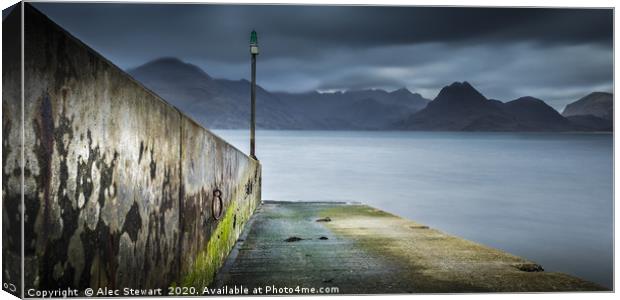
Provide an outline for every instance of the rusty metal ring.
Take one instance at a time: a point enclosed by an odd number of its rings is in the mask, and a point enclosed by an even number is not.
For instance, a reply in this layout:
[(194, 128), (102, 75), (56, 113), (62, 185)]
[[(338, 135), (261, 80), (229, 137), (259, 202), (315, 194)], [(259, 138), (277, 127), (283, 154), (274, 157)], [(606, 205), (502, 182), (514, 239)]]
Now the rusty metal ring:
[[(219, 220), (221, 218), (223, 210), (223, 206), (222, 193), (219, 189), (215, 189), (213, 193), (212, 209), (212, 216), (213, 216), (215, 220)], [(216, 207), (216, 203), (217, 203), (219, 207)]]

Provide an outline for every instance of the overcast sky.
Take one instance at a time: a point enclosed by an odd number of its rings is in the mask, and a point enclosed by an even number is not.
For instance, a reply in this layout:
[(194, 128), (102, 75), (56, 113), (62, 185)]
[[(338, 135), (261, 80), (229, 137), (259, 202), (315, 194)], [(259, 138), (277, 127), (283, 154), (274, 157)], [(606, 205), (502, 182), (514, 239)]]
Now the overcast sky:
[(442, 87), (456, 81), (468, 81), (487, 97), (507, 101), (526, 95), (540, 98), (559, 110), (569, 103), (593, 91), (612, 91), (613, 77), (613, 15), (611, 9), (547, 9), (418, 7), (336, 6), (251, 6), (191, 4), (142, 4), (36, 3), (37, 7), (67, 30), (124, 69), (135, 67), (158, 57), (173, 56), (199, 66), (216, 78), (240, 79), (249, 77), (249, 33), (253, 28), (258, 31), (261, 52), (258, 63), (258, 83), (268, 90), (298, 92), (313, 90), (336, 90), (370, 88), (396, 89), (404, 86), (432, 100)]

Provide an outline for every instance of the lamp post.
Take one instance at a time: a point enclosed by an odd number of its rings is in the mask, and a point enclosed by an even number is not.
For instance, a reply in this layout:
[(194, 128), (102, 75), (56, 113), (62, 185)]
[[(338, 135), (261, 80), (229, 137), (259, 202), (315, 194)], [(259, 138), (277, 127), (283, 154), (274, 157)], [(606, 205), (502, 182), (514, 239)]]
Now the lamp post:
[(250, 148), (250, 155), (252, 158), (257, 159), (255, 155), (255, 127), (256, 121), (255, 117), (256, 101), (256, 57), (259, 52), (257, 36), (256, 30), (251, 32), (250, 41), (251, 65), (251, 111)]

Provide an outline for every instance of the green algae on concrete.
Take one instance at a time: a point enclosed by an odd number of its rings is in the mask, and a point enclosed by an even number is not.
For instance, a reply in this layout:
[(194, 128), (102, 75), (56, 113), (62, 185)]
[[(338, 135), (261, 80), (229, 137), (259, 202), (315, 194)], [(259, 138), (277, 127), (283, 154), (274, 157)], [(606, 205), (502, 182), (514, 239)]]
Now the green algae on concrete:
[(199, 289), (209, 286), (213, 281), (217, 272), (224, 263), (226, 258), (232, 249), (244, 226), (247, 222), (258, 204), (252, 199), (245, 199), (241, 202), (242, 194), (247, 197), (247, 193), (243, 190), (245, 187), (239, 186), (232, 197), (239, 200), (230, 203), (223, 216), (220, 220), (203, 250), (199, 252), (187, 274), (183, 277), (181, 286), (186, 287), (195, 287)]
[[(252, 225), (248, 226), (245, 240), (237, 243), (238, 254), (229, 257), (225, 268), (217, 277), (216, 286), (242, 285), (251, 288), (269, 285), (279, 287), (336, 287), (339, 293), (354, 294), (397, 293), (514, 292), (589, 291), (607, 290), (600, 286), (566, 274), (542, 271), (539, 265), (526, 259), (450, 235), (428, 227), (361, 204), (289, 202), (264, 202), (253, 216)], [(296, 241), (287, 242), (291, 237), (297, 237)], [(329, 217), (330, 221), (316, 221)]]
[(198, 254), (192, 267), (189, 272), (184, 278), (182, 282), (182, 287), (194, 287), (201, 288), (209, 285), (215, 276), (216, 272), (223, 262), (223, 258), (232, 250), (233, 243), (229, 242), (230, 238), (237, 235), (231, 234), (233, 221), (234, 210), (236, 205), (233, 203), (224, 216), (209, 240), (205, 249)]

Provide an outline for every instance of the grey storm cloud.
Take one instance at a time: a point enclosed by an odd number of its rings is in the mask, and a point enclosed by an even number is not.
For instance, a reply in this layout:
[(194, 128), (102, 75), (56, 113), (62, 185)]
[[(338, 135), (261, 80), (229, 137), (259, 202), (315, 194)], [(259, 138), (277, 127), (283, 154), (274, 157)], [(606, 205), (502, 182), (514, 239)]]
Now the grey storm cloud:
[(613, 83), (613, 11), (608, 9), (494, 8), (349, 6), (159, 4), (81, 3), (35, 3), (36, 7), (122, 68), (131, 68), (161, 56), (174, 56), (198, 65), (214, 77), (236, 79), (248, 77), (248, 47), (249, 31), (258, 30), (261, 49), (259, 60), (259, 84), (270, 90), (298, 92), (312, 90), (377, 88), (392, 89), (406, 87), (432, 99), (440, 88), (454, 81), (469, 81), (488, 97), (505, 101), (527, 95), (544, 99), (557, 109), (594, 90), (611, 91)]

